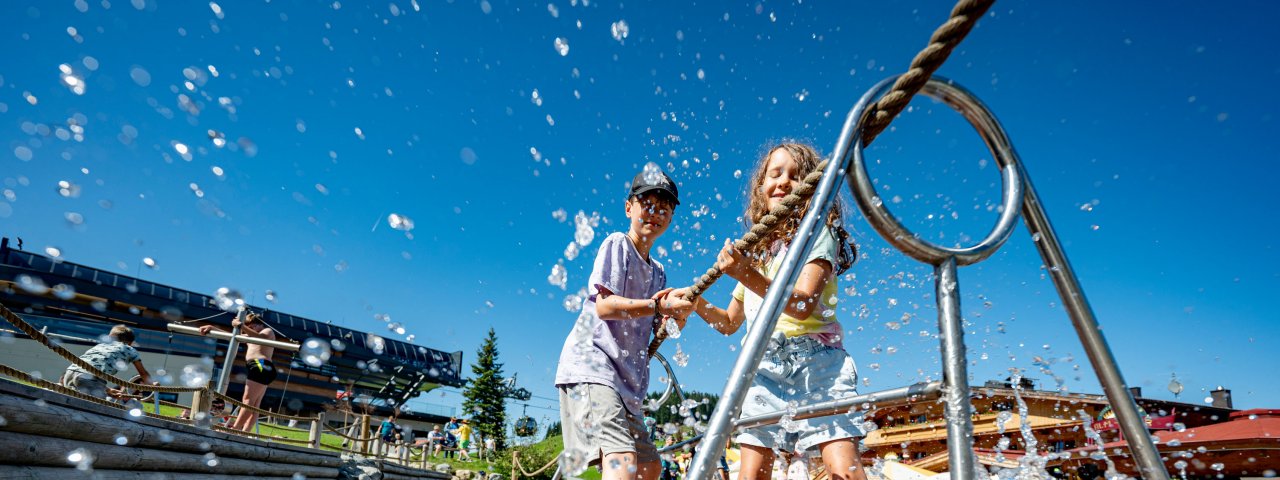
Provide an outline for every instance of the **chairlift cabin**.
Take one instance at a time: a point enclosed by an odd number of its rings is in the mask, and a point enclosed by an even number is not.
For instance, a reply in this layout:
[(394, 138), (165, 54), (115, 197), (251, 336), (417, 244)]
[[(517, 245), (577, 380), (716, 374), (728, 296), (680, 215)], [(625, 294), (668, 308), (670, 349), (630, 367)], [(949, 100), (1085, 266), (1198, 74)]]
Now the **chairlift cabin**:
[(527, 405), (525, 405), (520, 418), (514, 423), (514, 431), (517, 436), (526, 437), (536, 434), (538, 427), (537, 422), (531, 417), (527, 415)]

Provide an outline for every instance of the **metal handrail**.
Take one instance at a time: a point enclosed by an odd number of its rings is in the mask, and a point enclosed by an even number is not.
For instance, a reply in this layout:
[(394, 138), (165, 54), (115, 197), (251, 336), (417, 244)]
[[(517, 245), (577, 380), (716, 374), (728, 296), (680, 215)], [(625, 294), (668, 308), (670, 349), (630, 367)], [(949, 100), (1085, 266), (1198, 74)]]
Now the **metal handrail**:
[[(1168, 479), (1168, 475), (1138, 413), (1136, 403), (1129, 392), (1095, 318), (1023, 167), (1005, 132), (992, 113), (971, 92), (946, 79), (932, 77), (921, 92), (957, 110), (976, 128), (1000, 167), (1003, 182), (1001, 215), (990, 233), (977, 245), (961, 248), (942, 247), (922, 239), (903, 226), (885, 207), (876, 192), (864, 165), (861, 121), (868, 106), (889, 91), (896, 77), (891, 77), (871, 88), (850, 111), (813, 200), (747, 334), (747, 338), (704, 435), (711, 447), (698, 449), (689, 467), (689, 478), (707, 478), (732, 429), (747, 425), (746, 419), (733, 421), (751, 384), (786, 297), (797, 278), (801, 263), (815, 242), (813, 232), (834, 201), (839, 172), (845, 172), (858, 205), (875, 229), (891, 244), (916, 259), (934, 266), (943, 372), (943, 394), (947, 418), (948, 452), (955, 478), (966, 480), (983, 476), (973, 451), (971, 404), (961, 319), (957, 267), (979, 262), (993, 254), (1010, 236), (1020, 210), (1053, 279), (1056, 287), (1114, 411), (1144, 478)], [(805, 408), (820, 417), (823, 403)], [(780, 412), (765, 417), (782, 418)]]
[[(844, 414), (856, 408), (867, 410), (904, 405), (919, 401), (932, 400), (942, 395), (942, 382), (933, 381), (866, 394), (799, 407), (793, 412), (781, 411), (749, 417), (740, 418), (734, 422), (735, 429), (748, 428), (776, 424), (789, 414), (792, 420), (798, 420)], [(658, 450), (659, 454), (670, 452), (701, 441), (704, 435), (700, 434), (687, 440), (666, 446)]]

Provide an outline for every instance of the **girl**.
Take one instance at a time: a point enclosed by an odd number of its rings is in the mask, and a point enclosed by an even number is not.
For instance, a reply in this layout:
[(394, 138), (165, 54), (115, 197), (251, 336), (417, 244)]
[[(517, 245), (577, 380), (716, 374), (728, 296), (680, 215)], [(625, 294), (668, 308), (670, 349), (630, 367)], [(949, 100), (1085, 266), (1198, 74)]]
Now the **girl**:
[[(826, 217), (825, 226), (815, 230), (817, 238), (775, 328), (771, 340), (743, 404), (741, 416), (753, 416), (856, 394), (856, 366), (841, 345), (841, 325), (835, 317), (837, 277), (854, 262), (855, 250), (841, 224), (840, 204), (835, 204)], [(865, 480), (854, 438), (863, 436), (860, 414), (855, 414), (791, 421), (745, 430), (735, 440), (742, 445), (742, 480), (769, 480), (775, 452), (819, 453), (833, 480)], [(717, 261), (720, 270), (738, 281), (727, 311), (699, 299), (695, 310), (715, 329), (727, 335), (737, 332), (745, 320), (754, 319), (800, 222), (798, 218), (775, 229), (758, 247), (740, 253), (727, 241)], [(821, 160), (812, 146), (785, 142), (771, 149), (760, 161), (753, 176), (744, 221), (750, 228), (802, 183), (803, 178), (817, 167)]]

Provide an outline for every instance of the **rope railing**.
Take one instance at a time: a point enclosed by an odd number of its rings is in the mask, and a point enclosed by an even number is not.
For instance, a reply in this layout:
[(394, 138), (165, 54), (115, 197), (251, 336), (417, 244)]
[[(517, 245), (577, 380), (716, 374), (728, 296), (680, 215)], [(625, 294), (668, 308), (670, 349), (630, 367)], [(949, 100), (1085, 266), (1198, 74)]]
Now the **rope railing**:
[(324, 425), (323, 428), (332, 434), (353, 442), (372, 442), (378, 438), (373, 436), (367, 437), (354, 437), (346, 434), (339, 430), (328, 425)]
[[(922, 89), (929, 79), (943, 64), (957, 45), (961, 42), (995, 0), (960, 0), (952, 10), (949, 19), (938, 27), (931, 36), (929, 44), (914, 57), (906, 73), (902, 74), (894, 84), (893, 89), (868, 109), (863, 139), (863, 144), (868, 145), (904, 110), (912, 98)], [(780, 204), (765, 215), (745, 234), (733, 243), (734, 248), (741, 251), (749, 250), (758, 245), (773, 230), (784, 221), (806, 210), (801, 208), (812, 196), (830, 160), (825, 160), (812, 172), (803, 179), (803, 184), (782, 199)], [(700, 296), (724, 274), (718, 267), (713, 265), (690, 286), (693, 299)], [(654, 329), (654, 337), (647, 349), (651, 359), (668, 335), (667, 330), (657, 323)]]
[[(100, 405), (122, 410), (126, 410), (126, 405), (88, 395), (48, 380), (36, 377), (27, 373), (7, 365), (0, 364), (0, 373), (7, 376), (56, 392)], [(154, 413), (143, 410), (142, 414), (149, 417), (173, 421), (175, 418)]]
[(547, 464), (533, 472), (527, 472), (519, 461), (519, 450), (512, 450), (512, 463), (511, 480), (519, 480), (519, 475), (523, 475), (526, 477), (532, 477), (540, 474), (547, 470), (550, 467), (558, 462), (559, 455), (557, 455)]
[(225, 433), (240, 435), (260, 439), (264, 439), (279, 442), (301, 444), (310, 444), (309, 440), (301, 439), (294, 439), (286, 437), (274, 435), (249, 432), (235, 429), (216, 424), (210, 426), (211, 429)]
[(2, 304), (0, 304), (0, 316), (32, 339), (40, 343), (81, 369), (102, 380), (133, 390), (166, 393), (188, 393), (198, 391), (204, 387), (177, 387), (141, 384), (122, 379), (99, 369), (90, 364), (60, 345), (53, 342), (48, 337), (33, 326), (19, 317)]
[(316, 420), (319, 416), (296, 416), (272, 412), (268, 410), (246, 404), (232, 397), (210, 389), (207, 391), (217, 398), (221, 398), (225, 401), (235, 405), (243, 409), (247, 409), (256, 412), (261, 415), (273, 417), (288, 420), (295, 420), (301, 422), (310, 422)]

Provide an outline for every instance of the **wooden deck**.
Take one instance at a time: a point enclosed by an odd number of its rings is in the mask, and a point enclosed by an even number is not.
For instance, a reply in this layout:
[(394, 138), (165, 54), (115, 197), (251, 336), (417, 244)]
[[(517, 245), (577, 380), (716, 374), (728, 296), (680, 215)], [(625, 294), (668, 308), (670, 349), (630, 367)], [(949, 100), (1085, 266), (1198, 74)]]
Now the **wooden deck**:
[[(95, 478), (116, 479), (168, 478), (242, 479), (301, 478), (294, 475), (299, 473), (309, 479), (339, 478), (344, 459), (341, 453), (268, 442), (145, 416), (132, 418), (120, 410), (33, 387), (0, 380), (0, 478), (13, 479), (81, 478), (83, 474), (73, 460), (91, 457), (93, 462), (81, 461), (82, 466), (91, 467)], [(448, 480), (451, 475), (373, 460), (386, 479), (421, 479)]]

